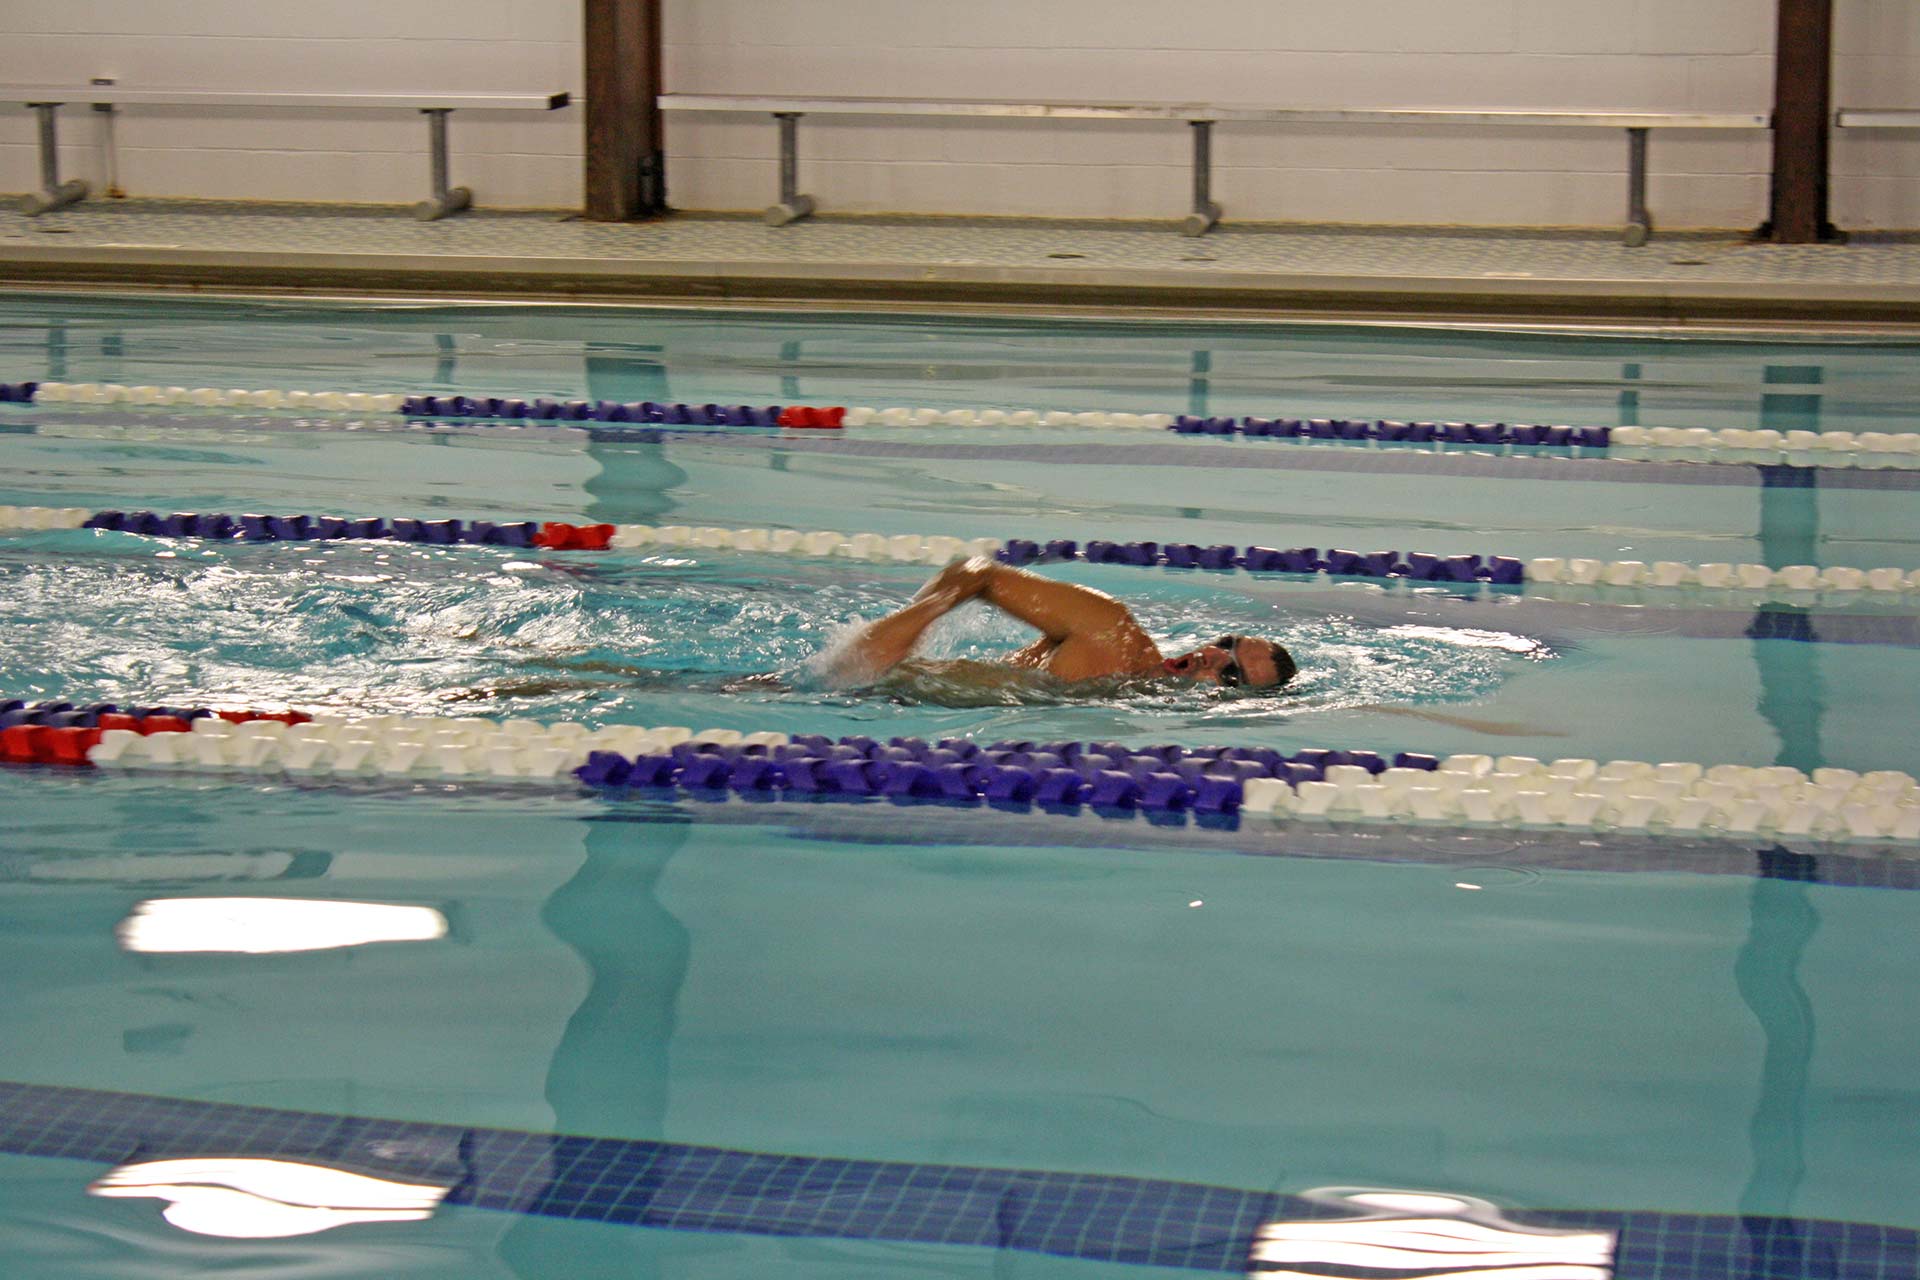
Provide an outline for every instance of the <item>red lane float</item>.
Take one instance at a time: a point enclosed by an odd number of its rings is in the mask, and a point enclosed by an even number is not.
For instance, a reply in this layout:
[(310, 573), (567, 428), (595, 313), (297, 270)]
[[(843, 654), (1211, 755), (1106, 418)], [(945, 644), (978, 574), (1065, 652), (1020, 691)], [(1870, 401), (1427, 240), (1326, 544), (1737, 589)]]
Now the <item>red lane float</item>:
[[(56, 765), (91, 768), (87, 753), (100, 742), (103, 734), (111, 730), (129, 730), (143, 735), (191, 732), (192, 718), (164, 714), (144, 715), (113, 712), (100, 714), (92, 727), (32, 724), (14, 725), (0, 729), (0, 763)], [(300, 711), (263, 712), (248, 710), (216, 710), (205, 713), (232, 725), (267, 719), (290, 725), (309, 722), (313, 717)]]
[(847, 409), (837, 406), (833, 407), (787, 406), (778, 416), (777, 425), (784, 428), (838, 429), (843, 427)]
[(544, 522), (534, 536), (534, 545), (552, 550), (607, 550), (615, 533), (615, 526), (611, 524), (600, 524), (577, 526), (564, 522)]
[(87, 767), (86, 752), (100, 740), (101, 730), (33, 725), (19, 725), (0, 730), (0, 760), (12, 763), (61, 764)]

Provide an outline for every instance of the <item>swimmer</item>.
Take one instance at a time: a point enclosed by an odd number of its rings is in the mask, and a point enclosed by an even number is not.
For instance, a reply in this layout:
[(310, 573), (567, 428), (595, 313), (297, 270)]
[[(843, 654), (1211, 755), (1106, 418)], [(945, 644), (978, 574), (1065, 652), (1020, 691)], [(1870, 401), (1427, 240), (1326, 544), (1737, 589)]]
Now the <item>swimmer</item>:
[[(873, 690), (901, 701), (957, 707), (1023, 705), (1136, 695), (1171, 678), (1230, 687), (1279, 688), (1296, 675), (1295, 661), (1282, 645), (1269, 640), (1229, 634), (1174, 658), (1166, 658), (1124, 605), (1103, 593), (981, 559), (951, 563), (921, 588), (908, 606), (863, 628), (822, 656), (836, 687)], [(450, 702), (578, 695), (612, 697), (636, 691), (737, 693), (760, 697), (794, 692), (786, 673), (735, 674), (652, 668), (626, 662), (536, 655), (520, 659), (524, 665), (553, 668), (557, 675), (517, 679), (441, 695)], [(911, 660), (911, 653), (931, 624), (969, 600), (979, 599), (1041, 631), (1042, 638), (996, 662)], [(1370, 712), (1420, 719), (1493, 736), (1560, 737), (1559, 729), (1515, 722), (1476, 719), (1407, 706), (1365, 703), (1316, 709)]]
[(1003, 667), (1044, 672), (1064, 683), (1119, 677), (1167, 678), (1224, 686), (1276, 688), (1292, 679), (1297, 670), (1288, 650), (1272, 640), (1230, 634), (1178, 656), (1166, 658), (1125, 605), (1102, 591), (1054, 580), (981, 557), (952, 562), (926, 584), (906, 607), (865, 627), (839, 657), (838, 665), (877, 678), (906, 661), (929, 626), (968, 600), (980, 600), (1042, 632), (1041, 638), (1004, 658)]

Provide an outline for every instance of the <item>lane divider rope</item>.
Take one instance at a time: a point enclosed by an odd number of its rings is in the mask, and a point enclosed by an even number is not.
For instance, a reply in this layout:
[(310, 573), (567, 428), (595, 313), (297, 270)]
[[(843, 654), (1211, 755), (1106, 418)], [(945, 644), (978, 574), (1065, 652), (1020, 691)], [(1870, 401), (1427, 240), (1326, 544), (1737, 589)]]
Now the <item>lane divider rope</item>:
[(1322, 441), (1541, 446), (1604, 452), (1612, 458), (1826, 467), (1920, 467), (1920, 432), (1869, 432), (1643, 426), (1586, 426), (1406, 421), (1360, 418), (1237, 417), (1125, 412), (735, 405), (567, 400), (482, 396), (168, 387), (47, 381), (0, 384), (0, 402), (104, 404), (399, 414), (408, 417), (559, 423), (588, 422), (815, 429), (854, 427), (1070, 427), (1169, 430), (1180, 434)]
[(86, 528), (154, 536), (252, 542), (383, 539), (441, 545), (480, 544), (567, 550), (594, 550), (678, 547), (938, 565), (960, 556), (989, 555), (1014, 565), (1070, 561), (1166, 568), (1324, 575), (1337, 578), (1514, 586), (1554, 584), (1601, 587), (1698, 588), (1774, 593), (1794, 602), (1807, 593), (1827, 593), (1846, 598), (1920, 591), (1920, 570), (1834, 566), (1618, 561), (1589, 558), (1441, 555), (1431, 553), (1179, 543), (1054, 540), (981, 538), (698, 526), (399, 518), (195, 513), (0, 506), (0, 530)]
[(0, 761), (19, 764), (86, 765), (102, 742), (114, 735), (187, 734), (204, 720), (208, 730), (236, 731), (250, 735), (279, 732), (312, 721), (312, 717), (297, 711), (221, 710), (159, 706), (126, 709), (110, 702), (79, 706), (69, 701), (43, 701), (30, 705), (19, 699), (0, 700)]
[(1270, 748), (1129, 748), (1120, 744), (1003, 742), (980, 746), (964, 739), (924, 740), (813, 737), (763, 749), (688, 744), (633, 755), (595, 750), (575, 773), (586, 785), (604, 788), (672, 787), (752, 793), (775, 790), (966, 802), (981, 800), (1056, 806), (1261, 814), (1277, 819), (1371, 821), (1545, 828), (1795, 835), (1829, 839), (1920, 841), (1920, 787), (1905, 773), (1761, 768), (1670, 763), (1460, 755), (1441, 760), (1423, 754), (1309, 749), (1285, 756)]
[(1269, 747), (1130, 746), (1109, 742), (889, 738), (626, 725), (589, 729), (577, 723), (394, 716), (312, 716), (302, 713), (0, 701), (0, 762), (343, 779), (439, 779), (574, 785), (610, 792), (640, 788), (1012, 805), (1258, 815), (1281, 819), (1797, 836), (1825, 839), (1920, 841), (1920, 785), (1905, 772), (1753, 766), (1463, 754), (1451, 756), (1310, 748), (1286, 754)]
[(51, 404), (125, 404), (141, 407), (178, 407), (296, 409), (321, 412), (397, 413), (408, 398), (396, 393), (260, 390), (140, 386), (49, 381), (0, 384), (0, 402)]

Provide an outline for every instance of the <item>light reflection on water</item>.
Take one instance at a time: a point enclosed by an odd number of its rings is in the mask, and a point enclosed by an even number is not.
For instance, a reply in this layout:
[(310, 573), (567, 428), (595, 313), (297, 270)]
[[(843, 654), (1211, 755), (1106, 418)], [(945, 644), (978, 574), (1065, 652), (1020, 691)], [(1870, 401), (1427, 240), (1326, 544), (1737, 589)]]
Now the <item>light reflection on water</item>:
[(447, 917), (433, 908), (402, 904), (254, 897), (248, 898), (168, 898), (139, 902), (115, 933), (124, 950), (140, 953), (225, 953), (261, 954), (298, 952), (344, 948), (382, 942), (431, 941), (447, 935)]
[(1514, 1223), (1489, 1201), (1469, 1196), (1368, 1188), (1323, 1188), (1305, 1192), (1302, 1197), (1358, 1216), (1271, 1221), (1260, 1227), (1252, 1253), (1251, 1277), (1304, 1280), (1350, 1275), (1353, 1269), (1390, 1272), (1402, 1280), (1463, 1280), (1496, 1276), (1511, 1280), (1610, 1280), (1618, 1238), (1616, 1232), (1545, 1228)]
[(430, 1217), (450, 1187), (407, 1183), (288, 1160), (233, 1157), (208, 1157), (149, 1161), (120, 1166), (87, 1187), (90, 1194), (105, 1198), (155, 1198), (168, 1202), (161, 1215), (176, 1228), (197, 1234), (236, 1239), (269, 1239), (311, 1234), (354, 1223), (391, 1223), (423, 1220)]

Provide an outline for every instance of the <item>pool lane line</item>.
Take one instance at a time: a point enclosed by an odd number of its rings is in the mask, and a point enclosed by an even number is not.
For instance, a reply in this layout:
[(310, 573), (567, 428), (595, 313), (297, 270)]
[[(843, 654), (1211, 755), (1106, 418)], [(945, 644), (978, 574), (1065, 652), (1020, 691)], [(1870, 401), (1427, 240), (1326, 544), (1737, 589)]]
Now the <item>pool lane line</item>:
[(0, 702), (0, 762), (143, 770), (211, 771), (258, 776), (474, 780), (584, 787), (611, 792), (668, 788), (766, 799), (788, 794), (938, 803), (1036, 805), (1066, 811), (1264, 815), (1275, 821), (1361, 820), (1390, 823), (1666, 832), (1920, 842), (1920, 784), (1903, 772), (1631, 761), (1460, 754), (1449, 756), (1308, 748), (1287, 755), (1266, 747), (1132, 747), (1118, 743), (888, 739), (616, 725), (590, 731), (576, 724), (425, 717), (314, 718), (299, 712), (227, 712), (12, 701)]
[[(728, 792), (667, 788), (637, 789), (623, 797), (609, 793), (609, 806), (585, 821), (641, 824), (698, 821), (780, 829), (799, 839), (865, 844), (910, 842), (920, 846), (1052, 847), (1429, 866), (1453, 870), (1499, 868), (1529, 873), (1652, 873), (1788, 880), (1839, 887), (1920, 891), (1920, 863), (1909, 846), (1888, 842), (1835, 842), (1765, 835), (1541, 829), (1499, 827), (1392, 825), (1341, 814), (1316, 822), (1266, 822), (1247, 817), (1173, 811), (1134, 816), (1122, 812), (1012, 804), (917, 804), (908, 818), (897, 804), (834, 796), (751, 797)], [(1046, 822), (1043, 839), (1034, 826), (1036, 813), (1080, 817), (1079, 821)]]
[(934, 746), (899, 738), (883, 747), (852, 738), (834, 744), (797, 738), (758, 757), (730, 753), (725, 746), (593, 751), (575, 774), (588, 786), (612, 790), (671, 787), (752, 795), (774, 791), (973, 803), (980, 800), (1070, 808), (1265, 814), (1276, 820), (1323, 821), (1340, 816), (1371, 821), (1695, 832), (1712, 828), (1739, 835), (1832, 836), (1920, 841), (1920, 793), (1909, 776), (1892, 771), (1866, 775), (1816, 769), (1814, 777), (1781, 769), (1565, 759), (1547, 763), (1524, 757), (1398, 755), (1306, 749), (1285, 757), (1265, 748), (1225, 748), (1212, 755), (1173, 748), (1129, 749), (1112, 744), (998, 744), (984, 751), (957, 739)]
[(396, 393), (258, 390), (121, 385), (114, 383), (70, 383), (54, 380), (0, 383), (0, 403), (61, 404), (128, 404), (138, 407), (192, 406), (205, 408), (248, 407), (307, 410), (317, 412), (399, 413), (409, 397)]
[(1822, 1275), (1897, 1277), (1920, 1275), (1920, 1230), (1838, 1220), (1631, 1210), (1500, 1208), (1482, 1200), (1427, 1190), (1419, 1206), (1384, 1209), (1364, 1187), (1314, 1189), (1295, 1194), (1126, 1175), (851, 1158), (369, 1117), (56, 1085), (0, 1081), (0, 1152), (113, 1166), (94, 1186), (126, 1194), (143, 1166), (171, 1159), (269, 1160), (317, 1166), (444, 1192), (439, 1204), (645, 1228), (798, 1238), (950, 1245), (1221, 1274), (1343, 1278), (1354, 1249), (1446, 1244), (1449, 1271), (1483, 1263), (1465, 1237), (1491, 1250), (1485, 1263), (1571, 1261), (1567, 1249), (1618, 1280), (1729, 1280), (1802, 1275), (1816, 1257)]
[(1122, 448), (1096, 443), (1027, 444), (929, 443), (825, 435), (783, 436), (737, 432), (619, 428), (585, 424), (589, 438), (602, 442), (723, 444), (747, 448), (801, 450), (839, 456), (1045, 463), (1051, 465), (1211, 468), (1460, 477), (1472, 479), (1631, 483), (1702, 486), (1920, 491), (1920, 469), (1821, 469), (1788, 465), (1728, 462), (1712, 466), (1666, 461), (1617, 461), (1605, 457), (1525, 456), (1481, 446), (1412, 447), (1407, 446), (1277, 449), (1239, 448), (1230, 440), (1210, 441), (1204, 446), (1130, 442)]
[(616, 527), (609, 524), (576, 525), (559, 521), (507, 521), (282, 515), (133, 511), (88, 511), (83, 508), (0, 507), (0, 529), (94, 529), (160, 537), (249, 542), (357, 540), (387, 540), (435, 545), (470, 544), (554, 550), (606, 551)]
[(1920, 647), (1920, 599), (1890, 594), (1856, 598), (1861, 607), (1831, 609), (1776, 603), (1755, 593), (1731, 589), (1697, 596), (1721, 598), (1721, 603), (1676, 603), (1660, 589), (1534, 583), (1520, 594), (1466, 583), (1451, 591), (1445, 584), (1394, 582), (1380, 584), (1344, 579), (1318, 585), (1296, 584), (1284, 596), (1241, 590), (1244, 600), (1284, 607), (1292, 615), (1351, 618), (1379, 629), (1425, 623), (1463, 629), (1492, 629), (1525, 635), (1552, 646), (1581, 645), (1580, 633), (1633, 640), (1668, 637), (1714, 641), (1767, 639), (1803, 643)]
[(1546, 762), (1519, 756), (1454, 755), (1443, 761), (1424, 754), (1304, 749), (1286, 757), (1269, 748), (1127, 748), (1119, 744), (1009, 742), (982, 747), (967, 741), (874, 740), (801, 736), (750, 754), (724, 743), (659, 745), (592, 751), (574, 773), (585, 785), (613, 791), (665, 787), (756, 796), (772, 792), (880, 797), (897, 801), (998, 802), (1072, 808), (1264, 815), (1276, 821), (1319, 822), (1339, 817), (1388, 823), (1652, 830), (1686, 834), (1711, 829), (1729, 833), (1920, 842), (1920, 787), (1905, 773), (1793, 769), (1569, 759)]
[(1268, 572), (1381, 582), (1481, 583), (1493, 587), (1546, 583), (1617, 588), (1730, 590), (1769, 594), (1784, 603), (1812, 605), (1827, 595), (1850, 599), (1896, 598), (1920, 590), (1920, 570), (1799, 565), (1613, 561), (1585, 558), (1491, 556), (1388, 551), (1193, 544), (1176, 542), (1088, 540), (1084, 549), (1073, 539), (961, 539), (956, 537), (697, 526), (662, 526), (442, 519), (195, 513), (0, 506), (0, 529), (85, 529), (230, 542), (385, 540), (441, 545), (478, 544), (554, 550), (600, 550), (675, 546), (936, 565), (964, 555), (992, 555), (1010, 565), (1070, 561), (1190, 570)]
[[(1382, 823), (1347, 813), (1301, 823), (1186, 810), (1131, 810), (1010, 802), (890, 801), (871, 797), (785, 791), (747, 793), (667, 786), (595, 793), (603, 803), (579, 818), (585, 822), (633, 824), (708, 822), (779, 829), (798, 839), (846, 843), (1016, 847), (1040, 842), (1043, 824), (1045, 845), (1077, 849), (1421, 865), (1457, 869), (1513, 868), (1521, 872), (1666, 874), (1781, 879), (1836, 887), (1920, 891), (1920, 863), (1911, 847), (1892, 842), (1812, 840), (1804, 837), (1644, 831)], [(297, 789), (322, 788), (334, 795), (383, 794), (396, 783), (410, 788), (421, 782), (455, 783), (479, 803), (521, 803), (527, 792), (520, 780), (470, 775), (448, 780), (417, 771), (406, 776), (253, 775), (253, 780)], [(222, 764), (209, 772), (182, 770), (199, 783), (229, 771)], [(22, 870), (10, 871), (0, 857), (0, 879), (21, 878)], [(101, 775), (69, 769), (61, 775), (74, 780)]]
[(848, 427), (988, 426), (1113, 428), (1269, 439), (1435, 443), (1631, 451), (1633, 457), (1671, 455), (1688, 462), (1786, 463), (1823, 469), (1871, 465), (1920, 467), (1920, 433), (1621, 426), (1614, 427), (1388, 420), (1376, 418), (1307, 418), (1087, 411), (904, 408), (595, 401), (455, 395), (448, 396), (139, 386), (48, 381), (0, 384), (0, 402), (152, 405), (397, 413), (407, 417), (550, 422), (587, 422), (838, 430)]
[(0, 763), (85, 767), (92, 765), (91, 755), (108, 733), (128, 730), (143, 736), (157, 734), (190, 734), (199, 719), (248, 734), (275, 733), (313, 721), (307, 713), (291, 710), (182, 708), (170, 706), (122, 707), (107, 702), (80, 706), (66, 700), (44, 700), (31, 704), (17, 698), (0, 700)]
[[(1120, 447), (1107, 443), (919, 443), (898, 439), (852, 438), (837, 432), (762, 432), (700, 426), (638, 427), (586, 422), (531, 423), (515, 420), (369, 419), (363, 416), (317, 423), (349, 430), (535, 434), (533, 438), (583, 440), (604, 444), (721, 444), (766, 449), (799, 449), (846, 456), (1037, 462), (1053, 465), (1130, 465), (1200, 469), (1229, 465), (1237, 469), (1454, 476), (1477, 479), (1520, 479), (1679, 485), (1893, 491), (1920, 491), (1920, 468), (1898, 469), (1886, 463), (1844, 469), (1721, 460), (1711, 467), (1683, 461), (1613, 460), (1603, 451), (1583, 456), (1544, 450), (1512, 452), (1508, 446), (1434, 444), (1275, 449), (1237, 445), (1232, 437), (1205, 437), (1200, 443), (1164, 444), (1156, 437), (1137, 437)], [(203, 417), (168, 416), (159, 427), (149, 421), (0, 424), (0, 430), (62, 438), (169, 441), (214, 433)], [(237, 419), (250, 429), (307, 428), (309, 419), (282, 420), (255, 415)]]

